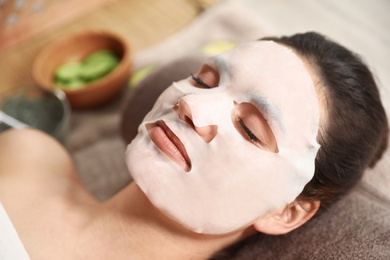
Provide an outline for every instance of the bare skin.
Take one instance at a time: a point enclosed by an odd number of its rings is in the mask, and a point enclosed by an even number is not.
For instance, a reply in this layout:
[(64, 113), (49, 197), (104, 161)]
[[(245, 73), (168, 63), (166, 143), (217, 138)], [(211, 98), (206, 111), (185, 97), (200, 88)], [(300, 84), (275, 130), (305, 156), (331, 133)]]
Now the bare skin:
[(35, 130), (11, 130), (0, 134), (0, 200), (14, 225), (31, 259), (66, 259), (204, 259), (228, 245), (238, 241), (256, 232), (253, 226), (224, 235), (209, 236), (192, 233), (164, 216), (148, 200), (133, 182), (108, 201), (103, 203), (97, 201), (85, 190), (79, 181), (72, 159), (63, 146), (49, 136)]

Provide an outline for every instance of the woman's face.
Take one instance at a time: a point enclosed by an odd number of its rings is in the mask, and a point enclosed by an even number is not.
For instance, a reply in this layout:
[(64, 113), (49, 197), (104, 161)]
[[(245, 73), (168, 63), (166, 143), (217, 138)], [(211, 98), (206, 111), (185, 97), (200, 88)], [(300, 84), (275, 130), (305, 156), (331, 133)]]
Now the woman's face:
[(273, 42), (257, 41), (240, 45), (234, 49), (209, 59), (195, 76), (172, 84), (159, 98), (139, 128), (139, 133), (127, 148), (127, 164), (135, 181), (153, 204), (169, 217), (196, 233), (217, 234), (230, 232), (247, 225), (270, 210), (278, 209), (295, 200), (314, 173), (314, 162), (319, 145), (316, 141), (319, 125), (319, 109), (317, 96), (313, 81), (300, 58), (292, 50)]

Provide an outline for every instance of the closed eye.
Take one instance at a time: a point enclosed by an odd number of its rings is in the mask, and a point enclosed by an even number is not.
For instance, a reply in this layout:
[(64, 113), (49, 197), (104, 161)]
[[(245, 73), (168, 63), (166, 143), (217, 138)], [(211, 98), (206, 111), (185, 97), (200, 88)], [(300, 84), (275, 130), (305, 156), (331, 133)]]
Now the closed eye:
[(238, 120), (239, 124), (242, 128), (246, 134), (249, 139), (253, 142), (258, 143), (260, 143), (260, 141), (252, 131), (245, 125), (244, 121), (240, 118)]
[(194, 81), (199, 85), (205, 88), (211, 88), (211, 87), (198, 77), (194, 76), (191, 72), (191, 76)]
[(210, 66), (206, 64), (204, 64), (199, 72), (195, 74), (191, 74), (191, 79), (192, 83), (195, 87), (209, 89), (213, 88), (218, 87), (220, 78), (218, 73), (215, 69)]
[(235, 106), (232, 111), (232, 118), (233, 124), (239, 133), (248, 141), (257, 147), (270, 152), (278, 153), (278, 149), (277, 142), (269, 125), (267, 121), (264, 117), (262, 113), (252, 104), (247, 102), (240, 103), (234, 102)]

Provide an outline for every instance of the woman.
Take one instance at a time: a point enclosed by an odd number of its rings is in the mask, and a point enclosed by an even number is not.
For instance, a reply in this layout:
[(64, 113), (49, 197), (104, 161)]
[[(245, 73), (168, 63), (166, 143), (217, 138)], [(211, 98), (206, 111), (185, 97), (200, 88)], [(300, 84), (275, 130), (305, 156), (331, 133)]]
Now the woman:
[(256, 233), (283, 234), (294, 230), (312, 218), (319, 209), (328, 206), (357, 182), (366, 168), (375, 164), (385, 149), (387, 142), (388, 125), (375, 83), (369, 71), (362, 62), (347, 50), (315, 33), (311, 33), (278, 39), (273, 38), (245, 44), (207, 61), (198, 73), (172, 85), (162, 95), (140, 126), (138, 135), (128, 147), (126, 157), (129, 170), (135, 181), (105, 203), (98, 203), (83, 189), (78, 181), (71, 158), (61, 146), (51, 138), (35, 130), (9, 131), (0, 136), (0, 146), (3, 151), (0, 156), (0, 199), (31, 258), (44, 259), (54, 257), (68, 259), (205, 259), (222, 249)]

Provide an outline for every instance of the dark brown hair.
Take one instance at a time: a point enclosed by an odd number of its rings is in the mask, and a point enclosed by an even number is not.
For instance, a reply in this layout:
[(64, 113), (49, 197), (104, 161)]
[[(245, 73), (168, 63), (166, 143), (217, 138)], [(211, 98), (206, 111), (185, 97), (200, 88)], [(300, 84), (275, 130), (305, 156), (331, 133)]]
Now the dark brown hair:
[(296, 51), (299, 55), (307, 60), (319, 78), (321, 91), (318, 95), (325, 95), (327, 118), (320, 126), (318, 141), (321, 146), (315, 161), (315, 173), (313, 178), (305, 187), (297, 200), (320, 200), (323, 209), (328, 206), (352, 188), (361, 178), (365, 169), (373, 167), (380, 158), (387, 147), (388, 141), (388, 132), (389, 128), (385, 111), (381, 103), (379, 92), (373, 76), (369, 69), (359, 57), (344, 47), (317, 33), (310, 32), (286, 37), (268, 37), (260, 40), (271, 40), (289, 47)]
[[(314, 177), (305, 187), (302, 193), (298, 196), (298, 200), (312, 201), (321, 200), (321, 211), (327, 208), (340, 197), (352, 189), (362, 177), (364, 171), (369, 167), (373, 167), (383, 154), (387, 147), (389, 130), (386, 114), (381, 102), (379, 92), (373, 76), (369, 69), (359, 57), (344, 47), (315, 32), (310, 32), (291, 36), (262, 38), (261, 40), (271, 40), (291, 48), (299, 55), (308, 61), (319, 79), (317, 89), (322, 107), (325, 111), (326, 120), (322, 118), (318, 135), (318, 141), (321, 146), (316, 157)], [(246, 243), (253, 245), (261, 240), (261, 233), (231, 246), (219, 252), (210, 259), (236, 259)], [(258, 257), (249, 253), (247, 257)]]

